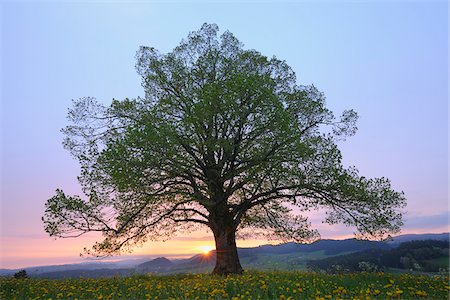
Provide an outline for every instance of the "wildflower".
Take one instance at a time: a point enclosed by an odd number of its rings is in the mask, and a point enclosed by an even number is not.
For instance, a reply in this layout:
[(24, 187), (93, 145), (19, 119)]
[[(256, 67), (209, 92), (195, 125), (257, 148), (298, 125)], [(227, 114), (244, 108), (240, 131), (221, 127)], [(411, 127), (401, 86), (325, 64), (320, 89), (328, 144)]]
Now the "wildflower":
[(416, 291), (415, 295), (419, 297), (426, 297), (427, 295), (428, 294), (424, 291), (421, 290), (417, 291)]
[(397, 288), (396, 289), (394, 293), (397, 295), (399, 295), (403, 294), (403, 290), (401, 290)]

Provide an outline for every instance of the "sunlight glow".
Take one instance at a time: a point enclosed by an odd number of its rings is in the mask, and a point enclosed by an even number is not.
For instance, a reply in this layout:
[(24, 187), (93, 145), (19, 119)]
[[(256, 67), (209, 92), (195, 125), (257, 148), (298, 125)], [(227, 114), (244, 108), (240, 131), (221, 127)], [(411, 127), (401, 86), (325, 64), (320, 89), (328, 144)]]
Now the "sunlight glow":
[(199, 246), (195, 249), (200, 250), (203, 254), (207, 254), (212, 250), (214, 250), (214, 247), (207, 245), (201, 245), (203, 246)]

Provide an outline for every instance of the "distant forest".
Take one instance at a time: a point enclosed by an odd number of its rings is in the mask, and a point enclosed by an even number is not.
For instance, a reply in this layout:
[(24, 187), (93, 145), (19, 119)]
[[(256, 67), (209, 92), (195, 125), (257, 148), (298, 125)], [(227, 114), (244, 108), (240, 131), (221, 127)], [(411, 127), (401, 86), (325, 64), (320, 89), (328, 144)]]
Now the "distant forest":
[(371, 249), (344, 255), (330, 257), (318, 260), (310, 260), (307, 265), (309, 269), (333, 273), (367, 271), (383, 271), (392, 268), (404, 269), (427, 272), (438, 272), (444, 269), (448, 270), (449, 264), (449, 241), (431, 240), (423, 240), (419, 241), (413, 241), (401, 243), (398, 247), (390, 249)]

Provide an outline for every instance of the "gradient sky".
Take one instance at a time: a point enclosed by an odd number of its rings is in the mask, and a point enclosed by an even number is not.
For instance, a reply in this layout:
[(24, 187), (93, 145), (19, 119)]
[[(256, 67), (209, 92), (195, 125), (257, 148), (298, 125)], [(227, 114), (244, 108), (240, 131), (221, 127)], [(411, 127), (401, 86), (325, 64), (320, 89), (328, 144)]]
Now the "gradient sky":
[[(72, 100), (89, 95), (107, 104), (114, 98), (143, 96), (140, 79), (134, 69), (136, 52), (140, 45), (152, 46), (164, 53), (170, 51), (191, 31), (199, 29), (203, 22), (217, 23), (222, 31), (229, 29), (249, 49), (255, 49), (268, 56), (274, 55), (286, 61), (295, 70), (299, 84), (313, 84), (326, 94), (328, 106), (338, 115), (346, 108), (354, 108), (360, 115), (357, 134), (341, 144), (345, 166), (355, 165), (365, 177), (389, 177), (395, 189), (404, 191), (408, 200), (403, 233), (449, 231), (448, 177), (448, 5), (446, 1), (389, 2), (385, 1), (318, 2), (308, 1), (263, 2), (249, 1), (191, 1), (187, 2), (141, 1), (131, 3), (119, 1), (70, 1), (22, 2), (4, 1), (0, 4), (1, 28), (1, 146), (0, 266), (9, 268), (78, 261), (78, 253), (96, 239), (95, 235), (74, 239), (53, 240), (45, 235), (41, 221), (45, 201), (53, 195), (56, 188), (62, 188), (67, 194), (80, 194), (76, 177), (79, 172), (78, 164), (61, 145), (62, 135), (59, 130), (67, 124), (66, 114)], [(210, 233), (203, 231), (164, 243), (152, 243), (136, 250), (137, 254), (182, 254), (199, 252), (198, 245), (213, 245)], [(311, 220), (325, 238), (342, 238), (352, 236), (352, 227), (322, 225), (323, 213), (311, 214)], [(241, 246), (267, 243), (260, 240), (238, 241)]]

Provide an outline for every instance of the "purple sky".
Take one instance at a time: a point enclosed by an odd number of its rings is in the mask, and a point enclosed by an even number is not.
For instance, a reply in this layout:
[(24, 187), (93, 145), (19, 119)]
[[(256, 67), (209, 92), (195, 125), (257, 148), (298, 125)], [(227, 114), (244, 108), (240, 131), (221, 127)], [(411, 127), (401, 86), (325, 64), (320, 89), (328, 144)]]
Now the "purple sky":
[[(328, 105), (337, 115), (347, 108), (354, 108), (360, 115), (357, 135), (340, 144), (346, 166), (355, 165), (365, 177), (389, 177), (396, 189), (405, 191), (408, 202), (403, 233), (449, 231), (448, 174), (448, 6), (447, 1), (388, 1), (317, 2), (309, 1), (263, 2), (213, 1), (137, 2), (97, 1), (93, 3), (70, 1), (22, 2), (4, 1), (0, 4), (1, 22), (1, 178), (0, 268), (74, 261), (84, 246), (89, 246), (96, 236), (75, 240), (52, 240), (45, 235), (41, 221), (45, 202), (59, 187), (69, 194), (81, 193), (76, 178), (80, 167), (61, 146), (62, 136), (59, 130), (67, 124), (66, 113), (72, 99), (90, 95), (107, 104), (114, 98), (143, 96), (140, 80), (134, 69), (134, 56), (140, 45), (152, 46), (163, 52), (171, 51), (190, 31), (197, 30), (203, 22), (217, 23), (222, 31), (228, 29), (249, 48), (285, 60), (297, 72), (298, 84), (315, 84), (327, 97)], [(137, 253), (194, 253), (195, 247), (212, 241), (205, 238), (209, 233), (202, 232), (163, 244), (147, 244)], [(311, 216), (324, 238), (338, 238), (351, 236), (353, 228), (321, 225), (322, 214)], [(252, 240), (239, 245), (255, 245), (266, 241)]]

